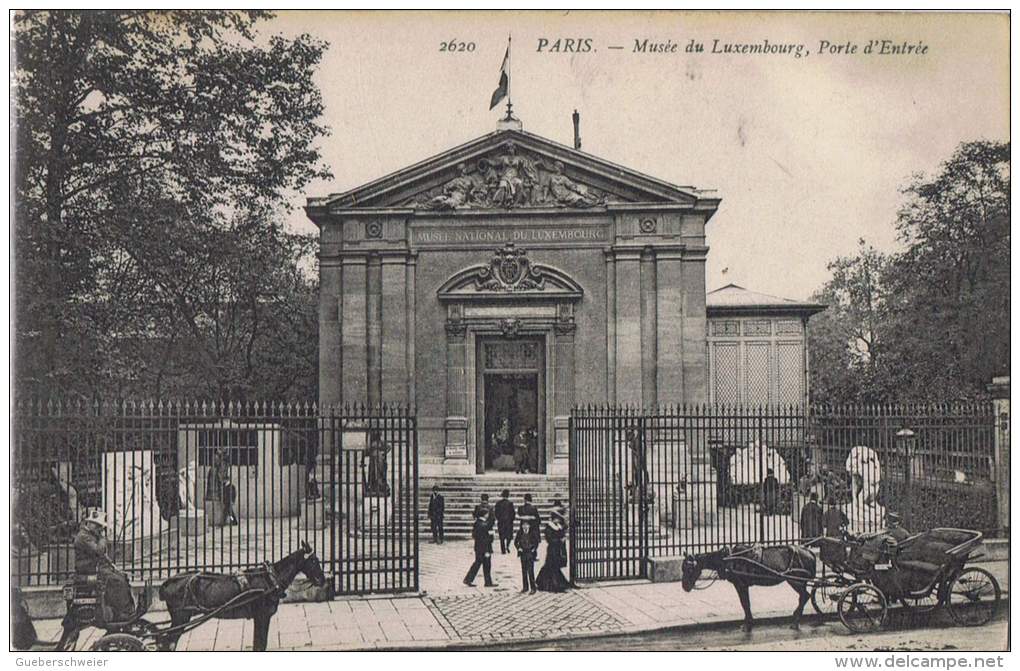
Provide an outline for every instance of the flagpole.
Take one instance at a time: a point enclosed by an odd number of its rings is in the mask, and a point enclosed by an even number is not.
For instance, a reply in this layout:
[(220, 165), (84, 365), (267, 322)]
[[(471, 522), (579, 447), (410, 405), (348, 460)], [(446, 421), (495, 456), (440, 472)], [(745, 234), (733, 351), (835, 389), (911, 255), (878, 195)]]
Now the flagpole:
[(512, 118), (512, 64), (512, 34), (508, 34), (507, 65), (507, 101), (507, 113), (506, 120), (511, 120)]

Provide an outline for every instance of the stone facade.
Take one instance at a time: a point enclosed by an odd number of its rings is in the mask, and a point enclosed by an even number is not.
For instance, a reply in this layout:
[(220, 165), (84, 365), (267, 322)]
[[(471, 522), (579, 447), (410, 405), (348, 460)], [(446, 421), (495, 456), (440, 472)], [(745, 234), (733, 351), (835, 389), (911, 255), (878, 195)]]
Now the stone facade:
[[(705, 226), (720, 202), (713, 194), (668, 184), (517, 129), (505, 128), (352, 191), (308, 200), (307, 214), (320, 228), (320, 403), (410, 403), (417, 408), (422, 473), (476, 473), (488, 468), (494, 435), (508, 433), (488, 424), (486, 406), (497, 402), (512, 410), (519, 427), (534, 423), (532, 470), (549, 473), (566, 472), (568, 415), (573, 404), (581, 402), (630, 404), (693, 403), (709, 401), (706, 331)], [(500, 380), (519, 380), (522, 393), (512, 399), (494, 396)]]

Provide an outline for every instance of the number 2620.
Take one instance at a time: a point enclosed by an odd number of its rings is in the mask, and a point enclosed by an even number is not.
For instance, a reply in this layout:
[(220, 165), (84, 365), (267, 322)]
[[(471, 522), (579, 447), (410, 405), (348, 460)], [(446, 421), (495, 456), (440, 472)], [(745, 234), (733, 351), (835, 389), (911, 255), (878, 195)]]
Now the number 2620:
[(466, 42), (455, 40), (443, 42), (441, 41), (439, 51), (442, 52), (471, 52), (475, 51), (476, 46), (474, 42)]

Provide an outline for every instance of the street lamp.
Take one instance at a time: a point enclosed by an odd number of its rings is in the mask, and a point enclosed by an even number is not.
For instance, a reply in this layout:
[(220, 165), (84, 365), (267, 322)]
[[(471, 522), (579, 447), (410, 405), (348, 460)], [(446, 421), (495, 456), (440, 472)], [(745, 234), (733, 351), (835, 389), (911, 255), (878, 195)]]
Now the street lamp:
[(904, 510), (902, 512), (904, 516), (904, 523), (907, 529), (912, 529), (912, 516), (913, 510), (912, 497), (912, 475), (914, 465), (912, 455), (912, 449), (916, 433), (910, 429), (905, 427), (896, 432), (897, 443), (903, 455), (906, 465), (904, 471), (905, 503)]

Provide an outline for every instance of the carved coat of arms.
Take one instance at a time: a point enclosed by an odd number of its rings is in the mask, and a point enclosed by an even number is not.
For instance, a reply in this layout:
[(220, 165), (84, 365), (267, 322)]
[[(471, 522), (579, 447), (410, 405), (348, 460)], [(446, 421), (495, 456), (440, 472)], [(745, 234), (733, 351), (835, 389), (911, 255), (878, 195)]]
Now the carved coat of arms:
[(477, 290), (511, 292), (543, 289), (545, 279), (540, 269), (533, 267), (528, 259), (526, 250), (516, 248), (513, 243), (508, 243), (501, 249), (496, 251), (488, 267), (480, 268), (475, 278), (475, 286)]

